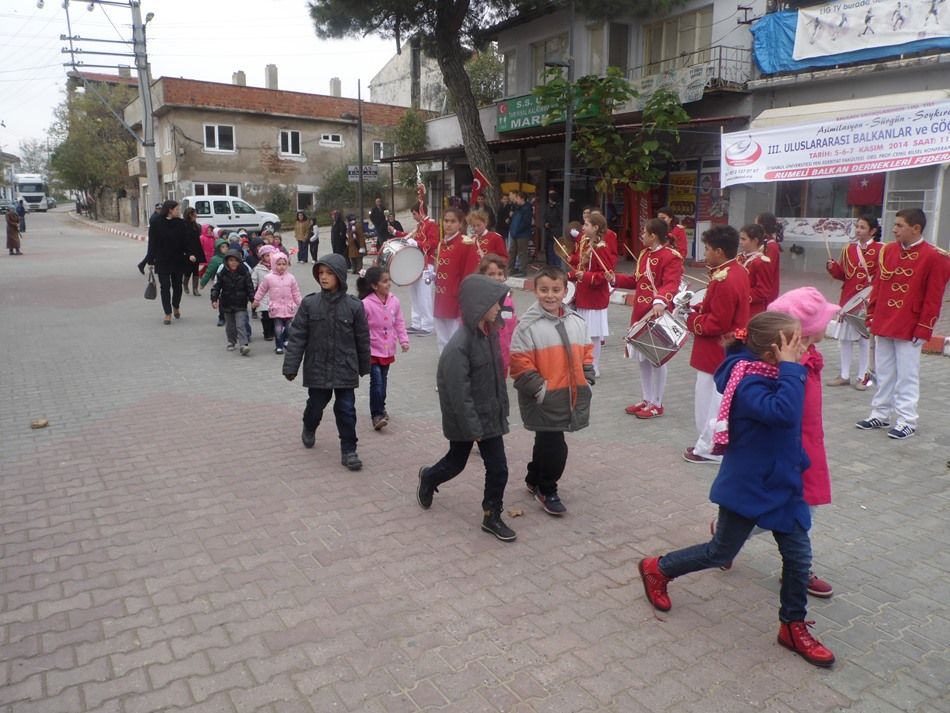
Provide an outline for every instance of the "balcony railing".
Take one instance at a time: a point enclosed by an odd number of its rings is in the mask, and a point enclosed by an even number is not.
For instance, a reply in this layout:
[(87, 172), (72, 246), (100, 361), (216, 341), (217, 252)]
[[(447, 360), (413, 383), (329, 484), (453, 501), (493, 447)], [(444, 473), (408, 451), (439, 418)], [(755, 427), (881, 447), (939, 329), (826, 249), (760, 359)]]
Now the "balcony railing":
[[(635, 83), (650, 77), (690, 73), (697, 78), (701, 75), (705, 82), (705, 88), (713, 90), (744, 90), (746, 83), (753, 78), (752, 48), (717, 45), (670, 58), (632, 68), (627, 73), (627, 79)], [(697, 71), (702, 66), (703, 72)]]

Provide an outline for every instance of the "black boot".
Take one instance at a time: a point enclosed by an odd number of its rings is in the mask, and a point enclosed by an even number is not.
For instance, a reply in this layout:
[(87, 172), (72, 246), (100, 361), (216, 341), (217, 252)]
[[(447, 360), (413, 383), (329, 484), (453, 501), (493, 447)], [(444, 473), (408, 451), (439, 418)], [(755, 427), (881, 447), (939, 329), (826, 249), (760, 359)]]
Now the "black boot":
[(438, 491), (437, 487), (433, 485), (426, 476), (427, 467), (423, 467), (419, 469), (418, 476), (417, 499), (420, 506), (424, 509), (429, 509), (432, 503), (434, 493)]
[(504, 542), (513, 542), (516, 538), (516, 533), (502, 521), (500, 508), (499, 509), (485, 510), (481, 529), (493, 535), (498, 539)]

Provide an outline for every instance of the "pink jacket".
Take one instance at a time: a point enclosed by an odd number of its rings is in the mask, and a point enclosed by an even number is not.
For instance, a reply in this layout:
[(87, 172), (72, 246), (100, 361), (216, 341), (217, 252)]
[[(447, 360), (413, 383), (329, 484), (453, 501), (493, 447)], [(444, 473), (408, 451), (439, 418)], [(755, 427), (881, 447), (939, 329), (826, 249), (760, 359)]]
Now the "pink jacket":
[(202, 231), (200, 237), (200, 242), (205, 258), (204, 263), (210, 262), (211, 257), (214, 255), (214, 247), (215, 239), (213, 233), (212, 227), (209, 223), (202, 226)]
[(802, 442), (812, 466), (802, 474), (804, 499), (808, 505), (813, 506), (831, 503), (831, 491), (830, 476), (824, 441), (822, 406), (822, 394), (821, 373), (824, 361), (821, 353), (811, 344), (800, 361), (807, 371), (802, 426)]
[(512, 336), (517, 326), (518, 320), (514, 311), (514, 306), (511, 294), (510, 292), (503, 301), (504, 315), (503, 313), (505, 323), (503, 328), (498, 332), (499, 336), (502, 360), (503, 364), (503, 372), (507, 378), (509, 372), (510, 356), (510, 351)]
[(409, 346), (409, 341), (399, 299), (391, 293), (384, 304), (374, 291), (368, 295), (362, 300), (369, 327), (370, 337), (371, 357), (395, 357), (397, 340), (402, 346)]
[(288, 319), (294, 317), (301, 300), (301, 296), (297, 280), (288, 270), (283, 273), (269, 272), (260, 283), (254, 298), (254, 302), (260, 302), (266, 294), (269, 298), (269, 317)]

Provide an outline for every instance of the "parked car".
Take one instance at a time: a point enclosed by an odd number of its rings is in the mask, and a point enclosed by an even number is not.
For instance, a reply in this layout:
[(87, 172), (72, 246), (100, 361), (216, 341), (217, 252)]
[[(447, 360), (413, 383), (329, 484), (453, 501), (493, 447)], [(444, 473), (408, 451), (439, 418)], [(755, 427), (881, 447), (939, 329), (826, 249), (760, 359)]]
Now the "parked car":
[(198, 222), (204, 224), (209, 223), (226, 230), (235, 230), (242, 229), (259, 232), (267, 229), (275, 231), (280, 230), (280, 219), (276, 214), (260, 211), (242, 199), (229, 196), (187, 196), (181, 199), (182, 213), (189, 207), (193, 207), (197, 213)]
[(55, 198), (51, 196), (47, 196), (47, 205), (48, 209), (52, 209), (56, 208), (57, 204), (57, 202)]

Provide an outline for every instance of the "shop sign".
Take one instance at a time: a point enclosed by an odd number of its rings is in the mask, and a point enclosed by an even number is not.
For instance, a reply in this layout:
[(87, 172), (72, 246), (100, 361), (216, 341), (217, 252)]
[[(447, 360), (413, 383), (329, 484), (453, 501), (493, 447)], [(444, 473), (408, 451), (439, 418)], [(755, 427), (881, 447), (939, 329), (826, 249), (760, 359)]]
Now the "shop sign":
[(950, 99), (927, 104), (838, 118), (831, 121), (723, 134), (721, 145), (721, 163), (722, 185), (827, 178), (907, 169), (950, 162)]
[[(502, 101), (496, 104), (496, 132), (501, 133), (536, 128), (564, 122), (564, 115), (560, 114), (552, 121), (544, 121), (552, 109), (547, 105), (542, 103), (537, 96), (531, 94)], [(592, 112), (583, 112), (577, 111), (576, 118), (587, 118), (592, 116)]]

